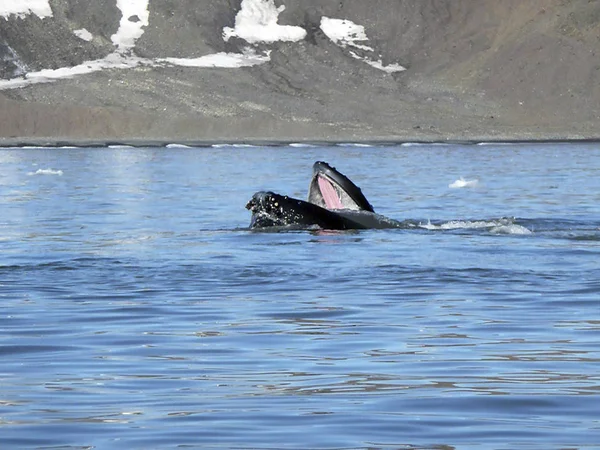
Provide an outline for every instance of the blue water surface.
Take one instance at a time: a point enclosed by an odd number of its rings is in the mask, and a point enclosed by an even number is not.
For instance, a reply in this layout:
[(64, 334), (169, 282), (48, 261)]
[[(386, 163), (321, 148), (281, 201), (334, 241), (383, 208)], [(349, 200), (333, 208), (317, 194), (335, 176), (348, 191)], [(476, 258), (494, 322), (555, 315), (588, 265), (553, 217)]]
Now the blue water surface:
[[(157, 449), (195, 448), (240, 449), (600, 449), (600, 144), (518, 144), (512, 145), (462, 145), (170, 148), (0, 149), (0, 449)], [(348, 231), (249, 231), (250, 213), (243, 207), (254, 192), (267, 189), (304, 199), (315, 160), (327, 160), (357, 183), (379, 213), (416, 225), (406, 229)]]

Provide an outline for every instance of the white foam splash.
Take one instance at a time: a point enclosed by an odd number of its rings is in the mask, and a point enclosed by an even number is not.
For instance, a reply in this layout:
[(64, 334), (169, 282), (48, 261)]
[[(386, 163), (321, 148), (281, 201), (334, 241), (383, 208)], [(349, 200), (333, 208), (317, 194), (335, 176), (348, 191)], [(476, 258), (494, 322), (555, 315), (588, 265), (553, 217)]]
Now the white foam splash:
[(223, 30), (223, 39), (226, 41), (233, 37), (238, 37), (252, 44), (259, 43), (273, 43), (279, 41), (289, 41), (296, 42), (306, 38), (306, 31), (302, 27), (285, 25), (280, 25), (277, 23), (279, 14), (285, 9), (284, 4), (278, 8), (274, 5), (274, 0), (242, 0), (241, 8), (236, 16), (234, 28), (226, 27)]
[(475, 144), (478, 146), (511, 146), (515, 145), (515, 143), (509, 142), (480, 142)]
[(466, 180), (462, 177), (448, 185), (449, 188), (457, 189), (458, 188), (473, 188), (478, 186), (479, 184), (479, 180), (477, 179), (470, 180)]
[(210, 146), (213, 148), (255, 148), (258, 146), (251, 144), (246, 144), (242, 143), (238, 144), (232, 143), (225, 143), (223, 144), (214, 144)]
[(194, 148), (188, 145), (176, 143), (170, 143), (165, 146), (165, 148), (170, 148), (168, 149), (177, 148)]
[(450, 146), (455, 145), (455, 144), (443, 142), (405, 142), (400, 144), (401, 147), (418, 147), (425, 146), (423, 147), (442, 146)]
[(346, 143), (340, 143), (336, 145), (338, 146), (343, 147), (347, 147), (366, 148), (370, 148), (375, 146), (373, 144), (363, 143), (358, 143), (348, 142)]
[[(374, 48), (360, 43), (368, 40), (364, 27), (346, 19), (339, 19), (322, 16), (321, 21), (320, 28), (331, 41), (342, 48), (348, 47), (372, 53), (375, 53)], [(401, 72), (407, 69), (397, 63), (384, 65), (382, 59), (379, 55), (374, 58), (360, 55), (354, 51), (349, 51), (350, 56), (354, 58), (362, 61), (379, 70), (389, 73)]]
[(400, 144), (401, 147), (410, 147), (425, 146), (430, 145), (426, 143), (414, 142), (405, 142)]
[(430, 221), (426, 224), (421, 224), (420, 227), (425, 229), (432, 230), (444, 230), (467, 229), (472, 229), (489, 228), (500, 225), (495, 221), (468, 221), (454, 220), (456, 221), (451, 221), (438, 225), (432, 224)]
[(35, 14), (42, 19), (53, 16), (52, 10), (49, 3), (49, 0), (0, 0), (0, 16), (7, 18), (11, 15), (15, 15), (21, 18), (31, 14)]
[(82, 29), (74, 30), (73, 33), (79, 38), (85, 41), (89, 42), (93, 40), (93, 35), (87, 29), (83, 28)]
[(520, 225), (516, 224), (512, 224), (508, 225), (502, 225), (491, 228), (489, 233), (496, 234), (523, 235), (529, 235), (533, 233), (532, 231)]
[(63, 171), (61, 170), (47, 169), (38, 169), (37, 171), (28, 173), (29, 176), (40, 175), (54, 175), (61, 176), (63, 175)]
[(289, 143), (289, 147), (298, 148), (314, 148), (318, 146), (313, 144), (308, 143), (298, 142), (296, 143)]
[(448, 230), (471, 229), (489, 229), (489, 232), (493, 234), (501, 234), (524, 235), (532, 234), (532, 231), (520, 225), (512, 223), (510, 219), (500, 219), (496, 220), (468, 221), (455, 220), (437, 225), (430, 222), (423, 224), (419, 224), (419, 228), (430, 230)]

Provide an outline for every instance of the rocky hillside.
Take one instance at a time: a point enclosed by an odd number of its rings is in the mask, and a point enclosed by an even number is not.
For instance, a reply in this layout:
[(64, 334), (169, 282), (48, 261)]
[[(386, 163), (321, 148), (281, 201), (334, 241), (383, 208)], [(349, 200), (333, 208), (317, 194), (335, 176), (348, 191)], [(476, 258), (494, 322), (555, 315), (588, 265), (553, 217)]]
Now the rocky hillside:
[(0, 137), (17, 139), (84, 140), (153, 139), (171, 141), (195, 140), (294, 139), (435, 139), (600, 138), (600, 2), (596, 0), (293, 0), (6, 0), (0, 3)]

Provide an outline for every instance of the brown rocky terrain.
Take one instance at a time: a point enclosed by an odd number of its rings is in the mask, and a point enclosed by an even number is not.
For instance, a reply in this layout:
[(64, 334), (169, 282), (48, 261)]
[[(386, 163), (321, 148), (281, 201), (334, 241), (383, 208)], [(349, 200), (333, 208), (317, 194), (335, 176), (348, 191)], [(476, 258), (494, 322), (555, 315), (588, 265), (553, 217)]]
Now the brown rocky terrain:
[[(0, 137), (15, 140), (158, 140), (162, 141), (211, 140), (385, 140), (600, 139), (600, 0), (341, 0), (275, 0), (277, 6), (284, 5), (278, 24), (302, 27), (308, 33), (302, 41), (255, 45), (258, 51), (271, 50), (269, 62), (248, 68), (220, 68), (140, 65), (126, 70), (112, 68), (57, 81), (14, 88), (0, 88)], [(118, 30), (121, 13), (113, 0), (50, 0), (53, 17), (0, 17), (0, 78), (13, 79), (27, 72), (70, 66), (108, 56), (115, 49), (110, 37)], [(149, 22), (131, 53), (145, 59), (172, 57), (195, 58), (219, 52), (239, 52), (249, 44), (242, 39), (223, 40), (223, 27), (233, 27), (242, 0), (149, 0)], [(358, 60), (326, 36), (319, 26), (322, 16), (349, 20), (364, 26), (370, 45), (381, 57), (383, 65), (399, 63), (407, 70), (390, 74)], [(88, 42), (74, 36), (73, 29), (87, 28), (95, 37)]]

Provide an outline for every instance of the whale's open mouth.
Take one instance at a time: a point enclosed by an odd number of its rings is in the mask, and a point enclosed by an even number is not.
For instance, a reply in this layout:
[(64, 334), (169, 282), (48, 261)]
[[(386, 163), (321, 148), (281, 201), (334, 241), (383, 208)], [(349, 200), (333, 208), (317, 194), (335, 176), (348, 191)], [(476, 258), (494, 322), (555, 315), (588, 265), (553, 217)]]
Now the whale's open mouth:
[(402, 223), (389, 219), (374, 212), (372, 205), (368, 202), (360, 189), (349, 179), (334, 168), (323, 162), (316, 162), (313, 167), (313, 175), (309, 186), (308, 201), (282, 195), (269, 191), (256, 192), (246, 206), (252, 213), (250, 229), (272, 229), (278, 227), (297, 229), (350, 230), (402, 227)]
[(362, 193), (359, 187), (344, 175), (324, 162), (318, 161), (313, 166), (313, 176), (310, 183), (308, 197), (308, 202), (312, 203), (327, 209), (345, 209), (374, 212), (373, 208)]
[(325, 204), (327, 209), (344, 209), (344, 206), (342, 202), (341, 197), (338, 192), (335, 188), (333, 184), (325, 177), (321, 175), (317, 175), (318, 187), (321, 193), (322, 198)]

